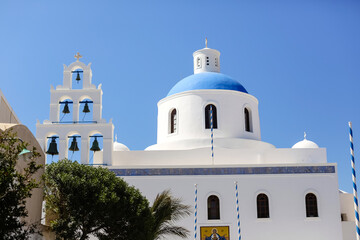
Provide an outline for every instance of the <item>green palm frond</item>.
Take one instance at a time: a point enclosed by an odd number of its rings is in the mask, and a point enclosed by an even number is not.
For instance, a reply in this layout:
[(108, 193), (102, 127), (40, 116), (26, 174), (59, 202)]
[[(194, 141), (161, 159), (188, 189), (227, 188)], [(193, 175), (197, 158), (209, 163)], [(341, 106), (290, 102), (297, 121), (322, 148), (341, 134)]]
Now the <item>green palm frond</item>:
[(175, 222), (185, 217), (189, 216), (191, 212), (190, 207), (181, 203), (182, 202), (180, 198), (176, 198), (172, 197), (169, 190), (166, 190), (161, 193), (157, 195), (153, 204), (151, 208), (151, 211), (153, 215), (154, 220), (153, 227), (153, 231), (154, 239), (159, 239), (166, 235), (171, 235), (178, 236), (184, 238), (188, 237), (189, 231), (182, 227), (174, 226)]

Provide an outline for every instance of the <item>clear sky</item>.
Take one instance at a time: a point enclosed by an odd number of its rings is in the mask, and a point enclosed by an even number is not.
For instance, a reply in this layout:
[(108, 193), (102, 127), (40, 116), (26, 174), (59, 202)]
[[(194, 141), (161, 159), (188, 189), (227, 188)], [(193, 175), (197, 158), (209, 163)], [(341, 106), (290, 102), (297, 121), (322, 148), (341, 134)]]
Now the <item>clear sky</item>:
[(115, 1), (70, 0), (55, 1), (1, 0), (0, 5), (0, 88), (22, 122), (35, 134), (36, 119), (41, 121), (49, 119), (50, 85), (62, 85), (63, 64), (69, 65), (75, 60), (73, 56), (78, 51), (84, 56), (81, 60), (87, 64), (92, 61), (93, 81), (95, 85), (102, 83), (103, 94), (103, 117), (108, 120), (112, 117), (118, 139), (132, 150), (141, 150), (156, 142), (157, 102), (166, 96), (173, 85), (193, 72), (192, 53), (196, 50), (204, 47), (204, 38), (208, 37), (208, 46), (221, 51), (221, 72), (226, 74), (241, 82), (248, 92), (258, 98), (261, 126), (262, 140), (271, 143), (280, 148), (287, 148), (303, 139), (303, 131), (307, 132), (308, 139), (327, 149), (328, 161), (338, 163), (340, 188), (350, 192), (352, 187), (348, 133), (348, 120), (353, 122), (355, 154), (360, 170), (360, 26), (360, 2), (355, 0), (217, 0), (195, 0), (173, 1), (166, 0), (140, 1)]

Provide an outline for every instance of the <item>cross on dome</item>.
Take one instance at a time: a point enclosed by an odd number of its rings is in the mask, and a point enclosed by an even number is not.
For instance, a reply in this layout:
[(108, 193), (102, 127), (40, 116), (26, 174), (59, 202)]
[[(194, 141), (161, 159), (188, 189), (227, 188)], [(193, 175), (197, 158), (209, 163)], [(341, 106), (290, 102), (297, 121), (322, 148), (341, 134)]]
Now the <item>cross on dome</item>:
[(307, 135), (306, 132), (304, 132), (304, 138), (305, 140)]
[(205, 46), (206, 44), (205, 48), (209, 48), (206, 46), (208, 45), (208, 41), (206, 37), (205, 40)]
[(79, 62), (79, 58), (83, 58), (82, 57), (79, 53), (78, 51), (76, 55), (73, 56), (77, 59), (77, 62)]

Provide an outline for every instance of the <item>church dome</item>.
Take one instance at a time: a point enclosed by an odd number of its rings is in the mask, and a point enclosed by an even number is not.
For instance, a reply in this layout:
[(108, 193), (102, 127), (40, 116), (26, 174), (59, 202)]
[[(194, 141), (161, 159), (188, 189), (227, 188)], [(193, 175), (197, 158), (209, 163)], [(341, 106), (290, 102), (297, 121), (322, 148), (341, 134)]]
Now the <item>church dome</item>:
[(315, 142), (305, 139), (293, 145), (292, 148), (319, 148), (319, 147)]
[(123, 144), (116, 141), (113, 143), (113, 151), (130, 151), (128, 147)]
[(200, 90), (207, 89), (205, 90), (213, 89), (226, 90), (230, 90), (248, 93), (247, 91), (239, 82), (224, 74), (215, 72), (203, 72), (201, 73), (193, 74), (183, 79), (176, 84), (169, 92), (167, 96), (187, 91), (196, 90)]

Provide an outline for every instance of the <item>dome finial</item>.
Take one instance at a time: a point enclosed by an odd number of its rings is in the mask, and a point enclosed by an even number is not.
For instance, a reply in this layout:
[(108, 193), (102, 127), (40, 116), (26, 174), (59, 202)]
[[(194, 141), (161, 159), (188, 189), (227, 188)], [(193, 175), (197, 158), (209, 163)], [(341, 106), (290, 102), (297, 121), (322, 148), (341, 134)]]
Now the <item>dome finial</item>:
[(305, 140), (307, 135), (306, 132), (304, 132), (304, 138)]
[(207, 47), (208, 43), (207, 36), (205, 39), (205, 48), (208, 48), (208, 45)]
[(117, 134), (115, 134), (115, 140), (117, 143)]

